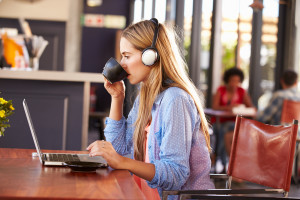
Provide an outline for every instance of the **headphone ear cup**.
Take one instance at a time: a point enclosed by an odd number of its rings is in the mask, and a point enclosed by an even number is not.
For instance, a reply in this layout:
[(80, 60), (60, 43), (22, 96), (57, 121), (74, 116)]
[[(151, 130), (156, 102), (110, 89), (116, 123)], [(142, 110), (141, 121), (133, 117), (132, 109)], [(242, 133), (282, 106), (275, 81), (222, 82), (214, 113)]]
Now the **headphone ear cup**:
[(159, 56), (158, 55), (158, 51), (157, 53), (156, 49), (152, 48), (146, 48), (142, 53), (142, 61), (144, 65), (148, 66), (152, 66), (157, 61)]

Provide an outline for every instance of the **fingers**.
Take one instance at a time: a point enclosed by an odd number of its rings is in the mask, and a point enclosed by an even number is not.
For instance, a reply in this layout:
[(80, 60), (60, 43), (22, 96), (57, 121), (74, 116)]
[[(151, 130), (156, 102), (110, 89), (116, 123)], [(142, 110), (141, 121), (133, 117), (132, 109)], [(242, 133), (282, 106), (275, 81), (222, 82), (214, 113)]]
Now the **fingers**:
[(98, 156), (102, 156), (107, 162), (109, 166), (115, 169), (121, 169), (123, 165), (122, 166), (123, 161), (123, 157), (116, 152), (113, 146), (110, 142), (104, 141), (103, 140), (101, 141), (99, 140), (94, 142), (86, 149), (89, 149), (89, 154), (91, 157)]
[(104, 86), (107, 91), (112, 85), (107, 79), (104, 79)]
[(100, 140), (102, 141), (98, 140), (94, 142), (89, 145), (86, 149), (86, 150), (90, 150), (94, 147), (99, 143), (104, 142), (104, 140)]
[(110, 143), (103, 140), (99, 140), (92, 143), (92, 144), (87, 147), (87, 149), (90, 153), (88, 154), (91, 156), (103, 155), (103, 152), (107, 152), (110, 151), (110, 145), (109, 145)]
[(106, 79), (107, 78), (103, 76), (105, 82), (108, 82), (108, 80)]
[(90, 151), (89, 156), (91, 157), (98, 156), (102, 156), (106, 161), (107, 159), (106, 160), (107, 156), (104, 156), (108, 153), (104, 151), (106, 150), (97, 150), (99, 151), (91, 152)]
[(91, 148), (98, 142), (96, 141), (92, 143), (85, 149), (89, 151), (90, 149), (91, 151)]

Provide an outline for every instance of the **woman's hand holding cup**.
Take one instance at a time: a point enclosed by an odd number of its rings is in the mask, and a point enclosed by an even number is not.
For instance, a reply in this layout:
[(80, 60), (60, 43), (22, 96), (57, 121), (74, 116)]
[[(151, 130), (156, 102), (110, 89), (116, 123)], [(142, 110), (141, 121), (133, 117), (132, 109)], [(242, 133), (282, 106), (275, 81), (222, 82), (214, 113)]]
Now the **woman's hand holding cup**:
[(104, 86), (105, 88), (111, 96), (112, 98), (117, 99), (122, 99), (120, 98), (124, 99), (125, 97), (125, 85), (123, 81), (116, 82), (112, 84), (113, 83), (110, 83), (105, 77), (104, 79), (105, 81)]

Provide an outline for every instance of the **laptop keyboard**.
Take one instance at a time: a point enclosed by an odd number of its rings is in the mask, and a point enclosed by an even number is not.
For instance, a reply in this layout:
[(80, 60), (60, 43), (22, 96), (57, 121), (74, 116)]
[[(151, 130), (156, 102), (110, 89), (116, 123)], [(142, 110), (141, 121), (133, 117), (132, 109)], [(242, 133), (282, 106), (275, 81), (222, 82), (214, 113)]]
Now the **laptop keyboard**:
[(49, 161), (58, 161), (62, 162), (71, 161), (78, 161), (80, 160), (78, 156), (79, 155), (73, 154), (50, 154), (48, 155), (49, 157)]

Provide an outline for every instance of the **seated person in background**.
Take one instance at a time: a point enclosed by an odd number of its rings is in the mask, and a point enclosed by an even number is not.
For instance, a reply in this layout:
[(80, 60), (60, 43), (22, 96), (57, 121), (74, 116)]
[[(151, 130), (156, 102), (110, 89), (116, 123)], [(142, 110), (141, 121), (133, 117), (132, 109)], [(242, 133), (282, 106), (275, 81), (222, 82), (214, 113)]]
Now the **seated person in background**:
[[(212, 108), (216, 110), (220, 110), (231, 111), (235, 107), (243, 104), (247, 107), (254, 107), (250, 98), (246, 90), (240, 87), (240, 86), (244, 79), (244, 75), (242, 71), (235, 67), (229, 69), (225, 72), (223, 76), (223, 80), (225, 85), (219, 87), (216, 93), (213, 98)], [(219, 140), (217, 150), (217, 154), (221, 159), (224, 166), (227, 162), (226, 157), (226, 152), (229, 157), (230, 151), (235, 122), (235, 117), (231, 118), (220, 118), (220, 126), (218, 135)], [(224, 144), (227, 151), (224, 150)], [(212, 121), (213, 123), (213, 118)]]
[(297, 73), (292, 70), (286, 70), (282, 75), (280, 81), (282, 88), (282, 89), (275, 92), (273, 94), (269, 103), (265, 108), (265, 109), (257, 113), (257, 120), (261, 122), (270, 124), (275, 125), (279, 125), (280, 123), (282, 106), (283, 104), (283, 100), (286, 99), (296, 101), (300, 101), (300, 93), (298, 89), (297, 88), (297, 83), (298, 77)]

